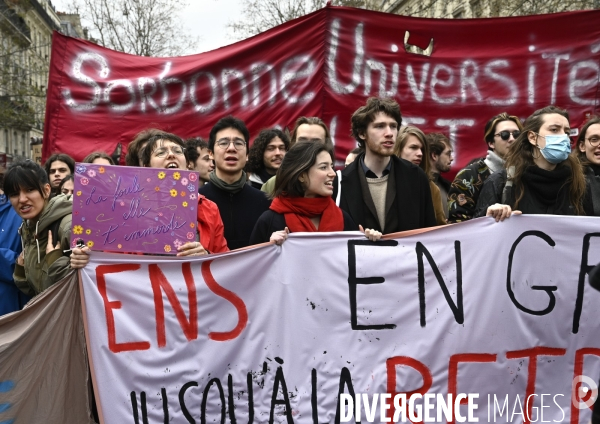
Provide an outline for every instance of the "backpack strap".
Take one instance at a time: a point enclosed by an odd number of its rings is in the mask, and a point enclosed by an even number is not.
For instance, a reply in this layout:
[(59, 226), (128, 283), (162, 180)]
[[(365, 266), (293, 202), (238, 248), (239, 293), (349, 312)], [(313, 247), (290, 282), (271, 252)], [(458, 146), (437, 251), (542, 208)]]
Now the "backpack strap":
[(515, 168), (516, 167), (512, 166), (507, 169), (507, 178), (503, 189), (501, 203), (507, 205), (508, 205), (509, 200), (512, 199), (513, 181), (513, 179), (515, 171)]

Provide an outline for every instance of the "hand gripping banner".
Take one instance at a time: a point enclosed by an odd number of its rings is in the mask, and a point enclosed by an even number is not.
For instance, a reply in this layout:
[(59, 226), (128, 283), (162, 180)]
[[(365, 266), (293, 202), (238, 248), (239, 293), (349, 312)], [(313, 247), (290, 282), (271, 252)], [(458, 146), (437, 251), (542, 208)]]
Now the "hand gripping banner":
[[(587, 423), (591, 415), (589, 397), (582, 384), (597, 385), (600, 377), (599, 293), (589, 286), (586, 273), (600, 261), (600, 219), (588, 217), (516, 216), (500, 224), (489, 217), (419, 233), (400, 233), (372, 243), (358, 233), (292, 234), (282, 247), (266, 244), (256, 248), (191, 260), (163, 257), (93, 253), (91, 263), (81, 273), (89, 351), (100, 413), (104, 423), (222, 422), (291, 423), (341, 422), (348, 412), (339, 401), (342, 393), (355, 400), (363, 422), (381, 422), (379, 412), (375, 421), (370, 419), (374, 395), (471, 396), (474, 405), (459, 405), (451, 418), (424, 422), (461, 422), (470, 413), (481, 422), (558, 422)], [(415, 401), (425, 411), (424, 399)]]

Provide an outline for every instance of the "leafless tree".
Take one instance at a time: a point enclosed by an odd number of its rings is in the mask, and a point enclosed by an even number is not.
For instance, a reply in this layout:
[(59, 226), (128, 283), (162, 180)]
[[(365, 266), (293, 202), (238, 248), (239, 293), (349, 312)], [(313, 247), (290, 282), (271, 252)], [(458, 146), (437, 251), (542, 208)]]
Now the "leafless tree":
[[(260, 33), (291, 20), (302, 16), (317, 10), (325, 6), (328, 0), (242, 0), (242, 18), (228, 24), (232, 38), (238, 40), (244, 39)], [(357, 7), (374, 10), (380, 10), (383, 0), (334, 0), (330, 3), (337, 6), (346, 6)]]
[(45, 86), (45, 76), (48, 72), (42, 68), (37, 60), (41, 57), (43, 51), (49, 51), (49, 46), (32, 43), (29, 29), (21, 16), (17, 11), (24, 15), (31, 6), (28, 2), (20, 0), (11, 2), (14, 8), (9, 8), (5, 2), (0, 2), (0, 126), (4, 128), (13, 128), (26, 131), (35, 126), (41, 128), (44, 114)]
[(176, 56), (193, 52), (198, 40), (190, 35), (182, 26), (177, 15), (177, 11), (182, 10), (187, 4), (186, 0), (75, 0), (73, 11), (80, 14), (84, 23), (90, 25), (91, 35), (101, 45), (116, 50), (141, 56), (151, 56), (155, 57)]

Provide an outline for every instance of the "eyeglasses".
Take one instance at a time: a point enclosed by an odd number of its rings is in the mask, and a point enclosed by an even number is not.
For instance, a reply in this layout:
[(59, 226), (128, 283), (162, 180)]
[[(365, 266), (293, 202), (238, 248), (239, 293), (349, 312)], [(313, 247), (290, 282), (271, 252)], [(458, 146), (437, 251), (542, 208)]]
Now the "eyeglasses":
[(235, 150), (239, 150), (245, 147), (246, 143), (243, 139), (237, 138), (229, 139), (231, 138), (224, 138), (216, 141), (215, 143), (219, 148), (223, 149), (227, 149), (231, 143), (233, 143)]
[(598, 147), (596, 146), (600, 145), (600, 138), (596, 136), (594, 136), (586, 139), (590, 144), (593, 147)]
[(167, 156), (169, 152), (171, 152), (175, 155), (179, 156), (184, 155), (184, 153), (183, 149), (179, 146), (174, 146), (170, 148), (159, 148), (153, 151), (152, 155), (161, 158), (163, 158)]
[(496, 134), (493, 135), (496, 136), (500, 136), (502, 140), (507, 141), (510, 139), (510, 138), (511, 133), (514, 139), (515, 139), (519, 138), (518, 137), (521, 133), (521, 131), (517, 130), (512, 131), (504, 130), (506, 131), (502, 131)]

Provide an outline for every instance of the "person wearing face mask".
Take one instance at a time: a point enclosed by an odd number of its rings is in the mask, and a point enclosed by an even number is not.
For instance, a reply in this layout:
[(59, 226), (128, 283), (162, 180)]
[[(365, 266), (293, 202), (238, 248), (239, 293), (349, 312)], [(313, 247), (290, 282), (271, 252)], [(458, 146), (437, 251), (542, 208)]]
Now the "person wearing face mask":
[(570, 129), (569, 116), (566, 110), (553, 106), (548, 106), (534, 112), (525, 122), (523, 131), (511, 146), (506, 157), (505, 170), (493, 174), (485, 182), (478, 201), (476, 216), (492, 216), (499, 222), (515, 214), (589, 215), (592, 211), (591, 203), (586, 192), (586, 182), (581, 165), (577, 159), (570, 155), (571, 149), (569, 135)]
[(592, 200), (593, 216), (600, 216), (600, 117), (594, 116), (589, 119), (582, 127), (576, 142), (576, 147), (571, 154), (578, 158), (583, 167), (590, 194)]

